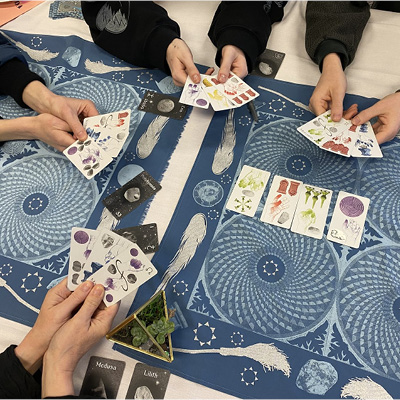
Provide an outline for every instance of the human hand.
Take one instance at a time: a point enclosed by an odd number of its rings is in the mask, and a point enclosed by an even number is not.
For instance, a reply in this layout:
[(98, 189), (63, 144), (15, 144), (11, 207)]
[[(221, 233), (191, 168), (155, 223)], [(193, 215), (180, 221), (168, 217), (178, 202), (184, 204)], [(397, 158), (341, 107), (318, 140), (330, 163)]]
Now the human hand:
[(57, 95), (52, 92), (44, 85), (38, 81), (33, 81), (26, 86), (23, 93), (23, 101), (30, 107), (39, 113), (47, 113), (59, 118), (68, 124), (68, 131), (72, 132), (75, 140), (79, 139), (83, 141), (87, 139), (87, 134), (82, 125), (81, 121), (85, 118), (97, 115), (99, 114), (93, 102), (88, 100), (73, 98)]
[(25, 369), (32, 374), (41, 366), (42, 358), (49, 346), (51, 339), (57, 331), (71, 316), (73, 312), (84, 300), (93, 286), (93, 283), (89, 281), (83, 283), (72, 293), (67, 287), (67, 279), (64, 280), (48, 291), (42, 305), (37, 319), (33, 327), (15, 350), (15, 354), (20, 360)]
[(343, 100), (345, 96), (347, 85), (346, 77), (342, 68), (340, 57), (335, 53), (330, 53), (324, 59), (322, 73), (318, 82), (310, 99), (309, 106), (310, 110), (317, 116), (331, 109), (331, 117), (333, 121), (340, 121), (343, 115)]
[(193, 61), (193, 57), (191, 52), (189, 48), (186, 44), (182, 39), (176, 38), (170, 44), (167, 49), (166, 55), (166, 59), (168, 64), (171, 71), (171, 75), (173, 79), (175, 85), (184, 87), (188, 74), (194, 83), (200, 83), (200, 74), (198, 70)]
[(374, 117), (378, 117), (377, 122), (372, 125), (376, 136), (377, 142), (380, 144), (392, 140), (400, 130), (400, 93), (392, 93), (376, 103), (372, 106), (362, 111), (350, 121), (355, 125), (360, 125), (368, 121)]
[(236, 75), (242, 79), (247, 76), (248, 72), (247, 63), (245, 55), (243, 51), (239, 48), (233, 45), (227, 45), (222, 48), (221, 55), (221, 63), (217, 79), (219, 82), (224, 83), (226, 82), (229, 76), (229, 72), (232, 71)]
[(96, 284), (91, 290), (77, 313), (59, 329), (53, 337), (49, 347), (45, 354), (43, 362), (42, 391), (42, 397), (71, 395), (74, 393), (72, 379), (73, 373), (77, 364), (83, 355), (110, 330), (112, 322), (118, 310), (119, 304), (114, 305), (106, 308), (102, 302), (104, 294), (104, 287), (100, 284)]

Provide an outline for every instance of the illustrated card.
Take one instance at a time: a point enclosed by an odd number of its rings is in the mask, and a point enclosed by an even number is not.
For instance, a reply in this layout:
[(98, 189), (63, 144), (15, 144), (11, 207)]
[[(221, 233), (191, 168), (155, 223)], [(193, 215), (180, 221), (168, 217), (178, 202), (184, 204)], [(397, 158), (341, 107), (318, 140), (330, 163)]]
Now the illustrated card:
[(208, 108), (210, 103), (205, 92), (204, 92), (200, 83), (198, 84), (194, 83), (189, 76), (188, 76), (181, 94), (179, 101), (180, 103), (202, 108)]
[(105, 287), (105, 292), (103, 300), (106, 306), (110, 306), (116, 303), (135, 290), (152, 277), (157, 274), (157, 270), (142, 251), (137, 244), (128, 241), (130, 244), (129, 248), (120, 253), (115, 257), (111, 259), (101, 268), (91, 275), (88, 279), (96, 284), (101, 284)]
[(147, 172), (143, 171), (103, 200), (102, 201), (104, 205), (112, 214), (116, 218), (120, 220), (161, 189), (161, 185)]
[(339, 122), (334, 122), (331, 118), (331, 111), (329, 110), (324, 113), (316, 117), (310, 121), (297, 128), (298, 131), (304, 136), (319, 146), (320, 146), (321, 142), (335, 135), (339, 134), (343, 131), (348, 129), (351, 125), (351, 122), (342, 118)]
[(334, 153), (340, 155), (347, 157), (350, 157), (354, 147), (356, 139), (355, 133), (347, 129), (343, 130), (343, 131), (336, 133), (331, 136), (326, 137), (319, 143), (319, 147), (326, 150)]
[(85, 142), (78, 140), (65, 149), (63, 152), (66, 156), (81, 172), (87, 179), (90, 179), (103, 170), (107, 165), (113, 161), (112, 157), (102, 150), (100, 146), (96, 144), (92, 138), (88, 138)]
[(289, 229), (291, 225), (300, 193), (302, 182), (280, 176), (275, 176), (272, 182), (265, 204), (260, 220), (267, 223)]
[(122, 111), (99, 115), (87, 118), (83, 121), (83, 125), (87, 133), (105, 152), (112, 157), (117, 157), (119, 154), (129, 134), (130, 119), (131, 113), (130, 108)]
[(150, 224), (143, 225), (132, 227), (123, 228), (113, 231), (128, 240), (132, 242), (137, 244), (145, 254), (157, 252), (159, 246), (157, 226), (154, 222)]
[(383, 156), (371, 124), (372, 123), (368, 122), (357, 127), (353, 126), (349, 129), (355, 129), (356, 137), (355, 144), (352, 151), (352, 157), (357, 157), (382, 158)]
[(138, 108), (139, 111), (143, 111), (172, 118), (180, 120), (183, 119), (187, 111), (188, 106), (179, 102), (178, 98), (171, 95), (163, 94), (158, 93), (153, 91), (146, 91), (146, 92)]
[(86, 373), (81, 387), (80, 396), (91, 396), (92, 398), (115, 399), (117, 398), (118, 391), (125, 367), (125, 362), (96, 356), (92, 356), (89, 361)]
[(349, 246), (349, 247), (358, 248), (361, 241), (370, 200), (367, 198), (340, 191), (338, 197), (333, 213), (327, 236), (328, 240)]
[(305, 184), (303, 184), (301, 190), (291, 229), (291, 231), (318, 239), (322, 238), (332, 196), (332, 191), (327, 189), (317, 187)]
[(241, 214), (253, 217), (255, 214), (267, 183), (270, 176), (270, 172), (261, 170), (247, 165), (244, 165), (227, 202), (226, 208)]
[(160, 368), (151, 366), (141, 363), (137, 363), (134, 370), (128, 390), (126, 397), (128, 399), (163, 399), (166, 391), (170, 375), (170, 371)]
[(94, 243), (99, 235), (99, 231), (85, 228), (73, 227), (71, 231), (71, 238), (70, 253), (68, 277), (67, 286), (69, 290), (74, 291), (84, 279), (84, 269), (91, 252)]
[(285, 57), (285, 53), (280, 52), (269, 49), (265, 49), (265, 50), (257, 59), (254, 68), (250, 75), (255, 75), (273, 79), (276, 75)]
[[(226, 98), (223, 92), (224, 89), (222, 84), (221, 84), (216, 80), (216, 76), (212, 77), (208, 75), (201, 75), (201, 86), (209, 101), (214, 111), (220, 111), (230, 109), (236, 107), (230, 100)], [(215, 81), (211, 82), (212, 78)]]

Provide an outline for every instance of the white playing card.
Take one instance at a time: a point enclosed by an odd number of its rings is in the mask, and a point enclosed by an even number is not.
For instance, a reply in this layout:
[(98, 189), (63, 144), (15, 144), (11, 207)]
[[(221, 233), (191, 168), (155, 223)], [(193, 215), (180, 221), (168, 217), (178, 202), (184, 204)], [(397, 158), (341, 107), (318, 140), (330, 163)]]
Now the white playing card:
[[(230, 72), (228, 79), (223, 85), (224, 90), (224, 94), (231, 102), (237, 106), (241, 106), (253, 100), (259, 96), (259, 93), (257, 92), (241, 79), (237, 76), (234, 73)], [(213, 82), (213, 79), (210, 80)]]
[(368, 198), (363, 197), (341, 191), (340, 190), (334, 210), (328, 232), (327, 239), (354, 248), (358, 248), (362, 238), (364, 226), (370, 201)]
[(67, 286), (69, 290), (74, 291), (79, 284), (83, 281), (84, 275), (84, 269), (94, 243), (100, 231), (85, 228), (73, 227), (71, 231), (71, 238), (70, 253), (68, 277)]
[(272, 182), (265, 204), (260, 220), (267, 223), (289, 229), (291, 225), (300, 193), (302, 182), (280, 176), (275, 176)]
[[(353, 148), (351, 156), (355, 157), (383, 158), (383, 156), (371, 124), (370, 121), (355, 128), (356, 136), (355, 146)], [(353, 126), (350, 128), (354, 129)]]
[(105, 152), (95, 143), (93, 139), (89, 138), (84, 143), (78, 140), (71, 145), (66, 149), (63, 152), (66, 156), (81, 172), (87, 179), (90, 179), (103, 170), (114, 159)]
[(112, 157), (117, 157), (119, 154), (129, 134), (129, 130), (131, 111), (129, 108), (121, 111), (89, 117), (84, 120), (83, 125), (88, 135), (106, 152)]
[(84, 269), (84, 280), (85, 280), (104, 265), (116, 258), (119, 254), (123, 252), (131, 246), (132, 242), (127, 239), (108, 229), (102, 229), (99, 233), (93, 245), (92, 250), (86, 262)]
[(157, 274), (157, 270), (137, 245), (131, 242), (130, 245), (124, 252), (120, 253), (113, 259), (108, 262), (100, 269), (87, 279), (97, 284), (102, 284), (105, 288), (105, 294), (103, 300), (107, 307), (114, 304), (138, 288), (138, 287)]
[(303, 184), (301, 190), (291, 229), (291, 231), (318, 239), (322, 238), (332, 196), (332, 191), (330, 190), (317, 187), (306, 184)]
[(189, 76), (188, 76), (181, 94), (179, 101), (180, 103), (202, 108), (208, 108), (210, 103), (207, 94), (203, 91), (202, 86), (199, 82), (199, 84), (194, 83)]
[(256, 214), (257, 208), (262, 196), (267, 183), (270, 176), (270, 172), (261, 170), (250, 166), (244, 165), (227, 202), (226, 208), (235, 212), (252, 217)]
[[(223, 88), (222, 84), (217, 84), (216, 78), (206, 75), (201, 75), (201, 86), (209, 101), (214, 111), (220, 111), (230, 109), (236, 107), (230, 100), (226, 98), (223, 92)], [(213, 83), (211, 83), (211, 79), (215, 79)]]
[(319, 143), (319, 147), (326, 150), (334, 153), (340, 155), (347, 157), (350, 157), (354, 147), (356, 139), (356, 134), (348, 129), (346, 129), (334, 134), (330, 137), (326, 137)]

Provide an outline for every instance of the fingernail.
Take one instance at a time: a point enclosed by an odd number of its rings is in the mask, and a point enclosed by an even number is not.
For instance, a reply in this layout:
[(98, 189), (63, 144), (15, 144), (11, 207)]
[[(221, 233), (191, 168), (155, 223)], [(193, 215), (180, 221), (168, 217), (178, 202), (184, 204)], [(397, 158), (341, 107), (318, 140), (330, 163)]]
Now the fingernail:
[(224, 82), (226, 79), (226, 75), (225, 74), (221, 74), (218, 79), (220, 81)]
[(355, 117), (350, 121), (355, 125), (358, 125), (360, 121), (359, 117), (357, 116)]
[(88, 292), (93, 286), (93, 283), (91, 281), (87, 281), (82, 284), (82, 289), (84, 292)]
[(193, 75), (193, 81), (194, 83), (198, 83), (200, 80), (200, 76), (198, 74), (194, 74), (196, 75)]
[(101, 284), (97, 284), (94, 288), (93, 290), (93, 294), (98, 297), (103, 296), (104, 290), (104, 288)]

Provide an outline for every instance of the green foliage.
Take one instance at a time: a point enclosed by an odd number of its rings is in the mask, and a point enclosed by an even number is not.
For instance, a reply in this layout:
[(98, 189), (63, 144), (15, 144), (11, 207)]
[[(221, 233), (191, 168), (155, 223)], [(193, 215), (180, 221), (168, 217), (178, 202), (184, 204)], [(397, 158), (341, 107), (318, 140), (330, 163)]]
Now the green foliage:
[(148, 339), (147, 335), (143, 330), (137, 323), (135, 326), (131, 328), (132, 342), (133, 346), (138, 347), (142, 344), (146, 342)]
[(142, 321), (145, 326), (149, 325), (155, 321), (160, 319), (164, 314), (164, 307), (163, 298), (161, 294), (160, 294), (138, 314), (138, 318)]
[(173, 332), (175, 328), (174, 322), (168, 320), (163, 316), (158, 320), (152, 323), (151, 325), (147, 326), (147, 329), (152, 336), (156, 339), (159, 344), (161, 344), (165, 343), (165, 339), (166, 335)]

